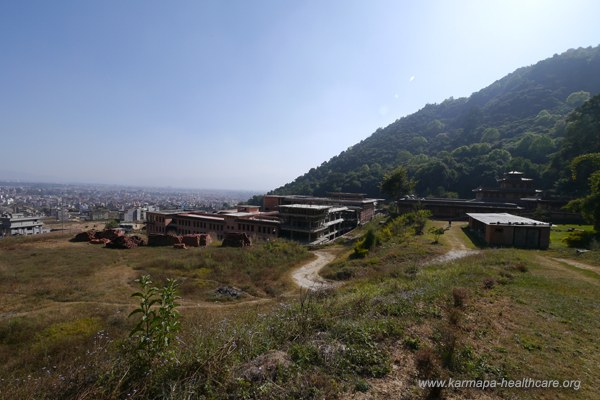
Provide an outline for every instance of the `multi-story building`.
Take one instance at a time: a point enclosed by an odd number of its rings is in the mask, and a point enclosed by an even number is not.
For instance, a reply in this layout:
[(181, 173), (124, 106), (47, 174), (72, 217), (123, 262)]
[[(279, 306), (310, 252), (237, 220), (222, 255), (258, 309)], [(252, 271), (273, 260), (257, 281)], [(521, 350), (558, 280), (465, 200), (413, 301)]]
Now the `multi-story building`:
[(240, 205), (234, 210), (226, 210), (215, 213), (176, 210), (156, 212), (147, 212), (147, 234), (173, 234), (180, 235), (200, 233), (209, 234), (215, 239), (222, 240), (227, 233), (245, 233), (256, 239), (271, 239), (279, 237), (310, 244), (316, 244), (328, 242), (351, 230), (360, 224), (368, 222), (374, 217), (377, 199), (366, 199), (362, 194), (346, 194), (338, 193), (326, 198), (307, 196), (265, 196), (263, 211), (257, 206)]
[(39, 234), (48, 232), (48, 230), (44, 228), (43, 222), (41, 220), (42, 216), (38, 215), (27, 216), (22, 213), (8, 213), (0, 215), (0, 236), (27, 235)]
[(124, 211), (120, 221), (127, 222), (142, 222), (146, 221), (146, 213), (149, 211), (155, 211), (155, 208), (151, 206), (147, 207), (135, 207), (128, 209)]
[(346, 207), (327, 205), (290, 204), (278, 206), (281, 223), (280, 229), (282, 237), (301, 242), (313, 244), (327, 243), (353, 228), (347, 222), (352, 218), (353, 212)]
[(346, 207), (350, 212), (345, 214), (346, 221), (353, 220), (355, 224), (363, 224), (369, 221), (374, 217), (377, 204), (379, 199), (366, 198), (364, 194), (354, 193), (329, 193), (327, 197), (321, 197), (298, 195), (265, 195), (263, 199), (263, 207), (264, 211), (278, 211), (280, 206), (285, 205), (301, 204), (308, 205), (320, 205)]
[(499, 187), (490, 188), (481, 186), (473, 190), (478, 201), (491, 202), (507, 202), (518, 203), (523, 199), (540, 198), (542, 191), (535, 189), (533, 179), (525, 178), (523, 172), (515, 171), (510, 171), (504, 175), (504, 177), (497, 180)]
[(258, 207), (248, 206), (238, 206), (237, 210), (227, 210), (215, 213), (175, 210), (177, 211), (161, 211), (147, 212), (147, 234), (166, 234), (170, 233), (178, 235), (193, 234), (210, 234), (213, 239), (222, 240), (226, 233), (246, 233), (252, 238), (265, 240), (279, 237), (279, 221), (273, 213), (261, 213)]

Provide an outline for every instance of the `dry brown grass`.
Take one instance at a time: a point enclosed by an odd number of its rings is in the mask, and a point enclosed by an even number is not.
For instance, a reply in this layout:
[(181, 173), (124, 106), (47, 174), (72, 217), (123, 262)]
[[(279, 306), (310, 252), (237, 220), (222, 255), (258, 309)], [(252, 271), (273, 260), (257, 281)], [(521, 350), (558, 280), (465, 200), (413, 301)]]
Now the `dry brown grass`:
[[(50, 364), (67, 362), (86, 352), (92, 344), (95, 333), (101, 329), (114, 338), (126, 337), (133, 324), (126, 316), (136, 307), (136, 300), (131, 298), (131, 294), (138, 289), (135, 280), (143, 274), (153, 274), (158, 286), (167, 278), (177, 278), (182, 284), (181, 310), (184, 318), (196, 327), (200, 321), (209, 321), (235, 314), (237, 305), (242, 304), (248, 309), (263, 309), (270, 306), (273, 296), (291, 289), (288, 270), (309, 255), (305, 250), (295, 245), (284, 243), (265, 249), (263, 243), (251, 249), (197, 248), (182, 251), (169, 248), (140, 247), (128, 250), (113, 250), (86, 243), (70, 243), (68, 232), (32, 237), (7, 238), (0, 241), (0, 359), (5, 360), (0, 367), (0, 376), (26, 376)], [(236, 301), (215, 295), (214, 288), (225, 285), (237, 286), (250, 293)]]

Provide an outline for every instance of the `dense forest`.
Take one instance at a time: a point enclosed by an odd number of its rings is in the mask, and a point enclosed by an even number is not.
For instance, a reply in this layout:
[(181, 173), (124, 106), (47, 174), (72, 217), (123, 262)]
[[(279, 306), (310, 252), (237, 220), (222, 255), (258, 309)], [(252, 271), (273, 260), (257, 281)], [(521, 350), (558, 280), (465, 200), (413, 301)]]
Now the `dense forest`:
[(572, 49), (528, 67), (521, 68), (466, 98), (450, 98), (439, 104), (429, 104), (417, 112), (376, 131), (364, 140), (289, 183), (271, 192), (275, 194), (304, 194), (321, 195), (336, 191), (365, 193), (370, 196), (384, 197), (379, 187), (385, 173), (399, 166), (404, 166), (415, 183), (415, 192), (422, 196), (457, 197), (472, 198), (472, 188), (495, 185), (495, 179), (510, 170), (519, 170), (535, 180), (538, 186), (549, 196), (572, 196), (584, 193), (588, 188), (583, 180), (570, 180), (569, 164), (573, 158), (581, 154), (600, 151), (600, 132), (598, 128), (600, 97), (591, 98), (600, 92), (600, 46), (590, 48)]

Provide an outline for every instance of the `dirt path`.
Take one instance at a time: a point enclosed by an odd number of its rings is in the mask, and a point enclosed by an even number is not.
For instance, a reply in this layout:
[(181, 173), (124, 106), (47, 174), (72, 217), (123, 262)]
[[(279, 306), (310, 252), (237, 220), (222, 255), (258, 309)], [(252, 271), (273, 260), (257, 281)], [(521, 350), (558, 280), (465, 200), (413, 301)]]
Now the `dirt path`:
[(311, 290), (317, 290), (325, 288), (331, 288), (336, 286), (335, 283), (326, 280), (319, 275), (319, 271), (326, 265), (335, 259), (335, 255), (330, 252), (322, 250), (317, 251), (312, 252), (317, 258), (311, 261), (294, 271), (292, 275), (294, 282), (301, 288)]
[(583, 263), (582, 262), (569, 259), (559, 258), (551, 258), (554, 260), (563, 263), (567, 264), (580, 269), (592, 271), (599, 275), (600, 275), (600, 267), (587, 264)]
[(463, 224), (455, 224), (446, 230), (441, 240), (451, 248), (447, 253), (429, 260), (424, 264), (428, 265), (442, 263), (462, 258), (468, 256), (477, 254), (481, 251), (468, 248), (465, 243), (467, 239), (462, 230)]
[[(596, 279), (593, 277), (583, 274), (580, 272), (569, 268), (564, 265), (566, 264), (576, 266), (571, 263), (578, 263), (572, 260), (551, 258), (551, 257), (541, 255), (537, 255), (536, 260), (545, 267), (556, 270), (560, 270), (561, 273), (567, 273), (580, 280), (585, 281), (592, 284), (596, 286), (600, 286), (600, 280)], [(579, 263), (577, 264), (584, 265), (591, 268), (598, 268)], [(581, 268), (587, 270), (589, 268)]]

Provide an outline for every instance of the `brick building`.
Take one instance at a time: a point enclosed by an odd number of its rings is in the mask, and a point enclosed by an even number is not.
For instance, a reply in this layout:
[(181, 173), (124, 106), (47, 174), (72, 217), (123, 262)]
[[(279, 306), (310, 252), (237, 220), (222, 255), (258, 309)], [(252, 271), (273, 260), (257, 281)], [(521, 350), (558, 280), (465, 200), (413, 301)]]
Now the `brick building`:
[(213, 239), (220, 240), (224, 238), (225, 233), (246, 233), (252, 238), (265, 240), (279, 237), (279, 220), (271, 213), (261, 213), (256, 206), (240, 206), (235, 210), (227, 210), (216, 213), (174, 210), (168, 211), (150, 211), (146, 212), (147, 222), (146, 227), (148, 235), (155, 234), (173, 234), (177, 235), (196, 234), (210, 234)]

